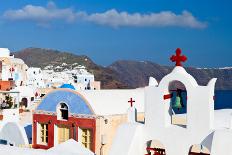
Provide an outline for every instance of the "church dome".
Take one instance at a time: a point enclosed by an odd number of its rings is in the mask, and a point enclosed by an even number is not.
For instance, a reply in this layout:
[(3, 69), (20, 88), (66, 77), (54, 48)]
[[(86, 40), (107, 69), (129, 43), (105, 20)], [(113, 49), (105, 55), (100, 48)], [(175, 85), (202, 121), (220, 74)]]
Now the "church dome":
[(69, 89), (76, 90), (74, 86), (71, 84), (64, 84), (59, 87), (60, 88), (68, 88)]

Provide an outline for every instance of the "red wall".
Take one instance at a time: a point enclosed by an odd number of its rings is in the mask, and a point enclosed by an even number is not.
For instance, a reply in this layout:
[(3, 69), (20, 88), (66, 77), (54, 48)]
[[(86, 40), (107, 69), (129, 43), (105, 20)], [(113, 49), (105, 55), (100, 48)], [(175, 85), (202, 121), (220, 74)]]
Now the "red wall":
[[(70, 135), (72, 139), (78, 140), (78, 127), (92, 129), (93, 138), (92, 141), (92, 147), (91, 149), (94, 153), (95, 151), (96, 132), (96, 121), (95, 119), (77, 118), (73, 117), (69, 117), (68, 121), (65, 121), (57, 120), (57, 116), (48, 115), (42, 114), (33, 114), (33, 139), (32, 144), (33, 148), (44, 149), (48, 149), (54, 146), (54, 126), (57, 125), (65, 125), (69, 127), (70, 127)], [(48, 144), (46, 145), (37, 144), (37, 122), (40, 123), (48, 123)], [(76, 128), (75, 138), (74, 136), (74, 128)]]

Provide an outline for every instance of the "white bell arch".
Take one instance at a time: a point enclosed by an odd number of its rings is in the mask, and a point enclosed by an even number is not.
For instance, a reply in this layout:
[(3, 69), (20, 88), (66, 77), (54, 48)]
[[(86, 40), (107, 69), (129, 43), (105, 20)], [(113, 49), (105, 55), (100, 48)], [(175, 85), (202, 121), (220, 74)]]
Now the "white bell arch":
[[(167, 75), (160, 81), (159, 88), (163, 93), (163, 95), (165, 95), (170, 94), (169, 89), (170, 84), (175, 81), (181, 82), (185, 87), (187, 92), (188, 96), (192, 96), (195, 90), (195, 89), (198, 85), (195, 79), (189, 74), (185, 71), (183, 67), (178, 67), (177, 65), (171, 73)], [(165, 126), (169, 126), (172, 124), (171, 119), (171, 113), (170, 109), (171, 109), (170, 99), (164, 99), (163, 102), (165, 106)], [(188, 104), (194, 104), (191, 99), (192, 98), (188, 98)], [(192, 106), (187, 106), (186, 112), (188, 116), (188, 112), (191, 110), (188, 108)], [(186, 126), (188, 127), (188, 120)]]

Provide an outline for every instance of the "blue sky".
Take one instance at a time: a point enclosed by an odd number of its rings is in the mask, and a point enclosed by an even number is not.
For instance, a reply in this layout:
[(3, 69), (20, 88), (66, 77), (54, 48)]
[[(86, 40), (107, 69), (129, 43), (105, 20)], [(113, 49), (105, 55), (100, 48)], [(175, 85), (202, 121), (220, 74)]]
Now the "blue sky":
[(224, 0), (219, 1), (213, 0), (112, 0), (70, 0), (66, 1), (62, 0), (51, 1), (25, 0), (0, 0), (0, 46), (9, 48), (14, 51), (29, 47), (34, 47), (49, 48), (72, 52), (81, 55), (86, 55), (93, 59), (96, 63), (106, 66), (117, 60), (138, 60), (142, 61), (147, 60), (159, 63), (165, 65), (171, 65), (169, 59), (170, 55), (174, 53), (176, 48), (180, 47), (188, 58), (187, 66), (206, 67), (217, 67), (232, 66), (232, 10), (232, 2)]

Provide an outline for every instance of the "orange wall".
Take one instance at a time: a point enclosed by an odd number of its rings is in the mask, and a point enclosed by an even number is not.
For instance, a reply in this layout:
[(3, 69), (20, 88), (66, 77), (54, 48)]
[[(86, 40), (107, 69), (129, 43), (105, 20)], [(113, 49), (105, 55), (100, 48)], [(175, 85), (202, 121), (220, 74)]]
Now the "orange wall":
[(10, 90), (14, 88), (14, 81), (0, 81), (0, 90), (5, 91)]

